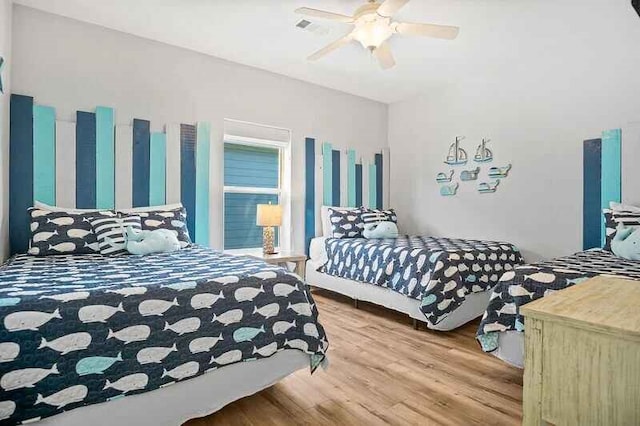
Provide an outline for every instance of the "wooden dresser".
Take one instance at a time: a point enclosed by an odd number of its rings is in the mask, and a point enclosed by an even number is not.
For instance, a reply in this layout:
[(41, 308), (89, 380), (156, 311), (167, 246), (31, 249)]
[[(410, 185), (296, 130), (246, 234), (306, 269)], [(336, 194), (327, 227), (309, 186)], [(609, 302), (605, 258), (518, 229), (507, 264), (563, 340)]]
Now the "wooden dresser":
[(525, 363), (523, 409), (523, 425), (640, 425), (640, 282), (606, 277), (597, 277), (528, 304), (520, 310), (525, 317)]

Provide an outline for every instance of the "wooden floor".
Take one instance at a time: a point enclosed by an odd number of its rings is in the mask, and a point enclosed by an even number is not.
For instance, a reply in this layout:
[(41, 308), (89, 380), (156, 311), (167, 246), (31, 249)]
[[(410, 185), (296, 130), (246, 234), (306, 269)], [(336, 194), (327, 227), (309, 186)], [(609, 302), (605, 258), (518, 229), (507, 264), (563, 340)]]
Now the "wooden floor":
[(490, 425), (521, 424), (522, 372), (481, 351), (474, 338), (477, 320), (453, 332), (446, 333), (412, 329), (409, 317), (362, 302), (356, 310), (351, 300), (325, 291), (315, 290), (314, 295), (330, 344), (328, 355), (330, 364), (327, 371), (320, 369), (311, 377), (308, 370), (301, 370), (268, 389), (238, 401), (207, 417), (190, 421), (185, 426), (240, 425), (376, 425), (382, 424), (403, 425)]

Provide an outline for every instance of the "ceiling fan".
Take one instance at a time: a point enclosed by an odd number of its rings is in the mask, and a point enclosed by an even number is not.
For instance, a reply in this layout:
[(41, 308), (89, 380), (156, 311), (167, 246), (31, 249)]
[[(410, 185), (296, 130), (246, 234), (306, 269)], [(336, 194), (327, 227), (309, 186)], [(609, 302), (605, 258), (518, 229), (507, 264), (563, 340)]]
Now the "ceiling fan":
[(425, 36), (435, 38), (451, 40), (457, 38), (459, 27), (430, 24), (396, 22), (392, 20), (392, 16), (407, 4), (409, 0), (385, 0), (381, 3), (375, 0), (370, 1), (356, 10), (353, 16), (349, 16), (305, 7), (296, 9), (296, 13), (311, 17), (335, 21), (353, 25), (354, 29), (346, 35), (314, 53), (307, 59), (314, 61), (339, 48), (344, 46), (353, 41), (359, 41), (364, 48), (368, 49), (378, 61), (383, 70), (394, 67), (395, 62), (387, 40), (395, 34)]

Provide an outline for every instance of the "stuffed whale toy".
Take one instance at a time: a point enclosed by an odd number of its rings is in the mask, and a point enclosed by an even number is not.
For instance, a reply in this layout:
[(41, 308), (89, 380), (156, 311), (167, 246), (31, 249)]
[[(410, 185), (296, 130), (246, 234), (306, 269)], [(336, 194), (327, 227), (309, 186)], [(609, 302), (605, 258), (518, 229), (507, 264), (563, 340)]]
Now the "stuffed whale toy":
[(151, 231), (136, 231), (131, 227), (127, 227), (126, 232), (127, 241), (126, 246), (126, 250), (133, 255), (144, 255), (154, 253), (164, 253), (176, 251), (180, 249), (180, 244), (175, 233), (167, 229), (159, 229)]
[(619, 224), (614, 238), (611, 244), (612, 251), (617, 256), (628, 260), (632, 260), (636, 261), (640, 260), (640, 228), (634, 228), (626, 227), (622, 224)]
[(379, 223), (365, 224), (363, 232), (363, 236), (368, 239), (374, 239), (397, 238), (398, 236), (398, 230), (397, 225), (393, 222), (388, 221), (378, 222)]

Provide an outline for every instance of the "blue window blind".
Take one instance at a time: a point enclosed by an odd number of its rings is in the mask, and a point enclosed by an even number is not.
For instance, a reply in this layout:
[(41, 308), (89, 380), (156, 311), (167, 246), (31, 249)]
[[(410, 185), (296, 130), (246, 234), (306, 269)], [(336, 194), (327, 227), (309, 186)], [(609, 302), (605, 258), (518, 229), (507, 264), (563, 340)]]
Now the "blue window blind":
[[(242, 192), (225, 191), (224, 198), (224, 246), (225, 250), (251, 248), (257, 248), (262, 246), (262, 228), (256, 225), (257, 204), (278, 204), (279, 198), (277, 194), (251, 193), (250, 189), (254, 188), (262, 190), (266, 189), (275, 190), (279, 189), (280, 163), (280, 152), (277, 148), (259, 147), (226, 143), (224, 149), (224, 181), (225, 187), (234, 187), (243, 188)], [(276, 227), (275, 244), (278, 245), (278, 230)]]
[(280, 153), (277, 148), (258, 147), (226, 143), (224, 150), (224, 185), (228, 186), (277, 189), (279, 186), (279, 161)]

